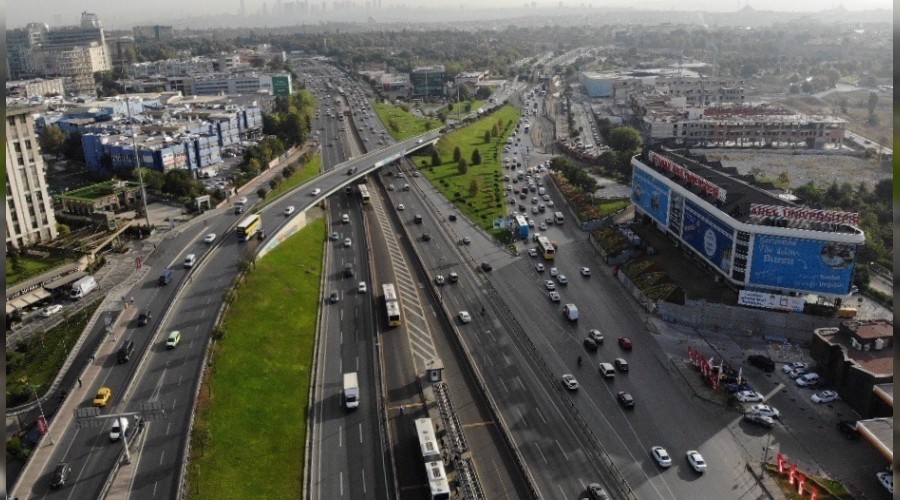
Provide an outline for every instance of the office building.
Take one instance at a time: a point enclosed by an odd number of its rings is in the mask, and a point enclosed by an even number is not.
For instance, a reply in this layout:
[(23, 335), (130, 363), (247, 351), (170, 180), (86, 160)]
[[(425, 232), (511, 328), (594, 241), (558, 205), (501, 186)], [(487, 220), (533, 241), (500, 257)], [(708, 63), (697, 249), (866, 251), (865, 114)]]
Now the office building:
[(413, 97), (421, 98), (430, 97), (440, 97), (444, 95), (444, 87), (445, 69), (443, 65), (436, 65), (438, 66), (422, 67), (415, 68), (410, 74), (410, 81), (413, 88)]

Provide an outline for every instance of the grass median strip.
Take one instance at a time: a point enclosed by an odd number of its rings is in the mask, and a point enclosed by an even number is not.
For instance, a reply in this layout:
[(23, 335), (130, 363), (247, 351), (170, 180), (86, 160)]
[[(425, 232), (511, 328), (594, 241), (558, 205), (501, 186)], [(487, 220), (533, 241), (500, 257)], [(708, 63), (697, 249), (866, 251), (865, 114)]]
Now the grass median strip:
[(304, 164), (302, 159), (294, 162), (290, 165), (295, 168), (294, 172), (289, 178), (284, 178), (282, 174), (279, 174), (280, 180), (276, 187), (268, 192), (263, 202), (259, 205), (259, 209), (275, 201), (283, 195), (293, 189), (318, 175), (321, 169), (321, 155), (315, 154)]
[(441, 122), (437, 120), (433, 120), (411, 114), (402, 107), (395, 106), (388, 104), (375, 102), (374, 108), (381, 121), (385, 125), (388, 132), (395, 140), (401, 141), (424, 133), (430, 130), (441, 126)]
[(189, 496), (196, 499), (247, 498), (285, 499), (298, 498), (301, 493), (304, 462), (308, 398), (313, 359), (322, 261), (326, 228), (324, 219), (318, 218), (259, 261), (237, 291), (224, 321), (222, 340), (215, 344), (210, 368), (198, 399), (198, 417), (192, 435), (192, 461), (189, 474)]

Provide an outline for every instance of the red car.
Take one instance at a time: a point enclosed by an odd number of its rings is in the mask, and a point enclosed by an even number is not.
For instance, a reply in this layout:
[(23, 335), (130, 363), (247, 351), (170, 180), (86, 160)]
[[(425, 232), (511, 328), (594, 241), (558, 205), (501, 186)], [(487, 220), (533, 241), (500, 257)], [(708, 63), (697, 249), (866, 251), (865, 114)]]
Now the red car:
[(625, 350), (631, 350), (633, 346), (631, 339), (627, 337), (619, 337), (618, 339), (618, 343), (621, 348)]

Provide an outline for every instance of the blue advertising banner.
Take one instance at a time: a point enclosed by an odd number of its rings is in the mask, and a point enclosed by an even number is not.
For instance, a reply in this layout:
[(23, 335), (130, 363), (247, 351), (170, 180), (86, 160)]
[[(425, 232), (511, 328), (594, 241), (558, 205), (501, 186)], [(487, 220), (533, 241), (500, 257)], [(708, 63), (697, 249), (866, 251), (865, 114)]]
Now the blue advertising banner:
[(753, 254), (749, 277), (750, 283), (774, 287), (837, 295), (847, 295), (851, 287), (856, 255), (856, 245), (846, 244), (816, 240), (809, 240), (766, 235), (756, 235), (754, 239)]
[(725, 273), (730, 274), (732, 262), (732, 251), (734, 230), (693, 203), (686, 200), (685, 205), (681, 237), (683, 240)]
[(633, 202), (667, 228), (668, 224), (670, 189), (666, 185), (639, 168), (635, 168), (633, 172), (632, 197)]

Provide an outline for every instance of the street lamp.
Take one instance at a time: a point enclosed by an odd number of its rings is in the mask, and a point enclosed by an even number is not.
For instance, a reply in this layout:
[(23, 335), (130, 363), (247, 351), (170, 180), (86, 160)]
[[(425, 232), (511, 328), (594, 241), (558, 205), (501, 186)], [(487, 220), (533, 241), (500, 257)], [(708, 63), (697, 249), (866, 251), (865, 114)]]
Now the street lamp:
[(135, 125), (132, 120), (130, 109), (130, 99), (127, 93), (125, 95), (126, 109), (128, 116), (128, 120), (131, 127), (131, 136), (135, 157), (135, 167), (138, 172), (139, 180), (141, 191), (141, 197), (143, 204), (148, 230), (149, 233), (150, 227), (149, 211), (147, 205), (145, 188), (142, 177), (142, 173), (140, 167), (140, 159), (136, 139), (136, 133)]
[(55, 444), (51, 434), (48, 420), (47, 420), (41, 404), (40, 397), (37, 395), (35, 386), (29, 382), (26, 377), (19, 380), (24, 384), (31, 389), (36, 399), (39, 409), (41, 417), (43, 421), (47, 427), (47, 435), (49, 439), (51, 445)]

